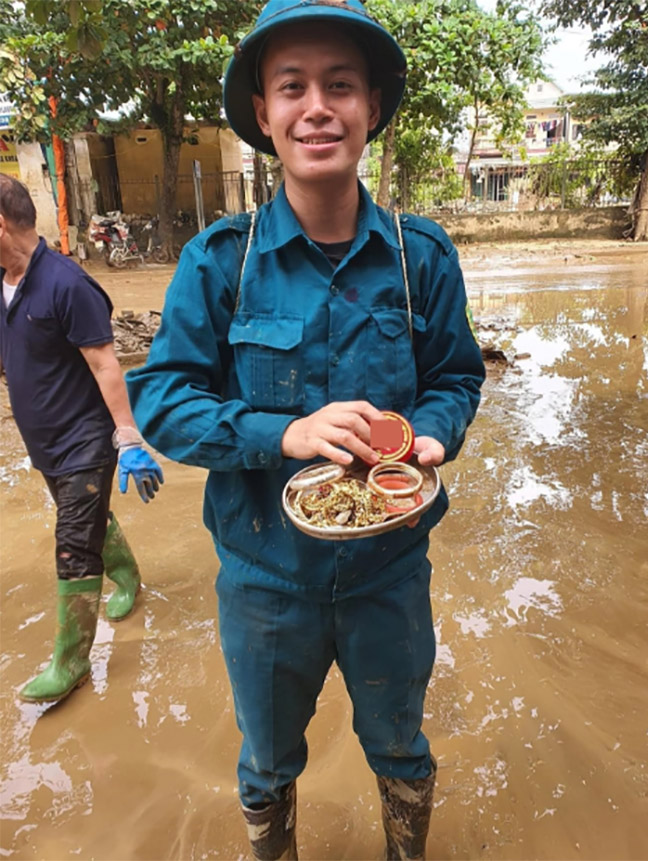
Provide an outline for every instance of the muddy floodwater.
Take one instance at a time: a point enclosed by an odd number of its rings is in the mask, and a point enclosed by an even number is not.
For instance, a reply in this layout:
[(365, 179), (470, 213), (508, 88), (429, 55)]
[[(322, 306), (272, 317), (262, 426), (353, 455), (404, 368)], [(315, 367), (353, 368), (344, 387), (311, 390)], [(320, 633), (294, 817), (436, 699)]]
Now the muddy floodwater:
[[(514, 364), (490, 369), (480, 413), (458, 462), (442, 468), (452, 501), (452, 511), (431, 535), (432, 597), (439, 654), (427, 697), (425, 727), (441, 767), (427, 853), (430, 859), (646, 859), (648, 850), (648, 255), (620, 255), (611, 263), (544, 266), (541, 257), (512, 267), (494, 257), (465, 271), (480, 338), (504, 350)], [(218, 561), (200, 519), (204, 472), (164, 461), (166, 484), (154, 503), (144, 507), (135, 494), (114, 497), (114, 507), (138, 557), (146, 583), (135, 614), (118, 625), (99, 621), (91, 681), (60, 707), (19, 704), (16, 691), (49, 659), (54, 625), (53, 508), (41, 477), (31, 470), (2, 393), (0, 397), (1, 613), (2, 658), (0, 791), (2, 819), (0, 856), (18, 859), (238, 859), (247, 854), (234, 783), (239, 740), (218, 637), (214, 589)], [(299, 783), (298, 843), (302, 859), (379, 859), (383, 849), (376, 786), (351, 728), (350, 704), (339, 674), (332, 670), (309, 730), (310, 762)], [(107, 285), (118, 307), (141, 309), (133, 279), (121, 298), (118, 283)]]

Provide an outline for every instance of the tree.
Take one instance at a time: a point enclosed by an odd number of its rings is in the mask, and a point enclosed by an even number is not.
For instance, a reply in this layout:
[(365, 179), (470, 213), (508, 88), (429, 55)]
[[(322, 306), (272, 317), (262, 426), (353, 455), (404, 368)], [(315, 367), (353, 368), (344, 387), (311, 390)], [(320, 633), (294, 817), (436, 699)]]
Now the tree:
[(648, 8), (645, 3), (632, 0), (544, 0), (543, 13), (554, 17), (560, 26), (570, 26), (577, 24), (590, 27), (594, 32), (589, 44), (591, 54), (603, 54), (609, 61), (595, 72), (590, 82), (596, 87), (595, 91), (568, 97), (567, 101), (574, 117), (584, 122), (583, 135), (590, 140), (601, 144), (617, 144), (617, 156), (623, 158), (635, 173), (636, 185), (631, 211), (633, 222), (632, 234), (635, 241), (648, 240)]
[(379, 203), (386, 204), (394, 158), (407, 170), (407, 143), (419, 142), (412, 148), (415, 153), (425, 144), (441, 156), (447, 152), (449, 142), (460, 129), (462, 117), (467, 107), (472, 107), (475, 117), (472, 130), (471, 154), (478, 125), (486, 117), (497, 124), (499, 137), (513, 140), (520, 129), (525, 105), (524, 85), (539, 76), (541, 71), (540, 58), (545, 44), (538, 21), (520, 5), (510, 0), (499, 0), (495, 13), (485, 12), (472, 0), (368, 0), (367, 7), (395, 36), (403, 48), (408, 60), (408, 86), (400, 110), (385, 133)]
[(529, 171), (530, 188), (537, 201), (544, 200), (560, 202), (561, 207), (592, 206), (605, 197), (621, 198), (632, 192), (636, 180), (625, 163), (618, 160), (617, 154), (590, 142), (585, 142), (575, 150), (565, 141), (552, 147), (550, 152), (538, 159), (532, 160)]
[[(101, 0), (99, 7), (96, 0), (29, 0), (25, 12), (17, 7), (10, 24), (5, 24), (0, 32), (0, 82), (17, 105), (18, 115), (14, 130), (18, 138), (44, 139), (51, 130), (64, 138), (99, 121), (102, 112), (119, 111), (123, 114), (122, 127), (131, 127), (144, 118), (161, 131), (164, 159), (160, 236), (168, 246), (172, 236), (179, 157), (187, 116), (220, 122), (222, 99), (222, 77), (224, 64), (258, 12), (261, 0)], [(51, 95), (57, 100), (58, 110), (55, 119), (48, 115), (47, 100)]]

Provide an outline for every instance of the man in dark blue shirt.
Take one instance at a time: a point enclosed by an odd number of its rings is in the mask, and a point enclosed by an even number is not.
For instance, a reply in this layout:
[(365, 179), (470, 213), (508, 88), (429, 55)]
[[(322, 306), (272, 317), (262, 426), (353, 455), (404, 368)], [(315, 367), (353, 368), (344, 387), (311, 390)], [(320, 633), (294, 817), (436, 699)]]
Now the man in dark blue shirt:
[(471, 329), (457, 252), (444, 231), (430, 220), (407, 215), (397, 219), (376, 206), (358, 181), (357, 166), (365, 145), (389, 124), (403, 93), (407, 61), (393, 37), (368, 15), (360, 0), (269, 0), (255, 26), (237, 48), (224, 80), (224, 104), (231, 126), (250, 146), (281, 157), (286, 181), (275, 199), (260, 209), (253, 224), (245, 214), (217, 222), (186, 246), (166, 297), (161, 326), (145, 366), (126, 376), (134, 413), (145, 437), (170, 458), (209, 469), (203, 518), (214, 537), (221, 563), (217, 584), (221, 640), (243, 739), (239, 763), (239, 791), (253, 852), (258, 859), (296, 858), (296, 780), (307, 763), (306, 729), (332, 662), (338, 663), (354, 706), (354, 727), (379, 784), (389, 859), (423, 858), (437, 767), (422, 729), (424, 700), (436, 652), (429, 593), (428, 533), (448, 509), (445, 491), (411, 529), (405, 526), (375, 537), (342, 542), (320, 540), (297, 530), (282, 511), (282, 489), (295, 473), (318, 456), (347, 466), (354, 455), (375, 464), (369, 425), (387, 410), (403, 413), (415, 429), (418, 465), (438, 465), (457, 456), (477, 408), (485, 368)]
[(107, 617), (116, 621), (131, 613), (140, 583), (138, 568), (115, 518), (108, 508), (114, 471), (118, 462), (121, 489), (125, 492), (131, 475), (144, 502), (153, 497), (162, 479), (161, 469), (144, 449), (129, 407), (127, 392), (112, 343), (111, 302), (100, 286), (72, 261), (48, 249), (35, 230), (36, 212), (26, 187), (13, 178), (0, 173), (0, 366), (6, 374), (13, 413), (34, 467), (43, 474), (57, 506), (56, 557), (58, 580), (58, 626), (52, 660), (47, 668), (21, 690), (21, 699), (32, 702), (55, 702), (67, 696), (90, 676), (90, 650), (94, 641), (103, 571), (118, 587), (106, 606)]

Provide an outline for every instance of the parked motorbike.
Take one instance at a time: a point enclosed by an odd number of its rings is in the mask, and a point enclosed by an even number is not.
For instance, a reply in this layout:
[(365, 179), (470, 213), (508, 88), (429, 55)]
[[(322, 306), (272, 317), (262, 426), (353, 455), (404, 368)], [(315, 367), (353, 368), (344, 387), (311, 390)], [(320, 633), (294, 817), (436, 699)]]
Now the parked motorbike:
[(148, 235), (147, 247), (142, 253), (145, 258), (150, 258), (157, 263), (164, 264), (169, 262), (170, 256), (168, 249), (163, 246), (157, 231), (160, 219), (156, 216), (146, 223), (142, 228), (142, 236)]
[(157, 234), (158, 217), (151, 219), (142, 227), (142, 235), (148, 234), (147, 248), (141, 252), (130, 230), (130, 226), (123, 220), (119, 211), (108, 212), (105, 216), (96, 215), (92, 216), (89, 235), (96, 248), (101, 251), (107, 264), (112, 267), (121, 269), (125, 267), (130, 260), (137, 260), (143, 262), (145, 258), (149, 258), (159, 263), (166, 263), (169, 259), (169, 253), (163, 246)]
[(91, 242), (94, 242), (96, 249), (101, 252), (106, 262), (110, 265), (110, 255), (114, 248), (121, 244), (122, 240), (120, 233), (117, 226), (121, 218), (121, 213), (117, 211), (111, 211), (102, 216), (98, 214), (91, 216), (89, 232), (89, 238)]

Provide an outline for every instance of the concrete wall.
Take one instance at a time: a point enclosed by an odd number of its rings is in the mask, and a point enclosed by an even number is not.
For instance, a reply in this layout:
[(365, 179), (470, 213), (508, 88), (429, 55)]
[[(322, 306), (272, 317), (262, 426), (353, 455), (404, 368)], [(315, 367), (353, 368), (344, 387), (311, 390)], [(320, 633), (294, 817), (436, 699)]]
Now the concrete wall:
[(116, 167), (115, 146), (112, 138), (93, 133), (80, 136), (85, 140), (91, 165), (92, 179), (96, 186), (96, 197), (97, 211), (103, 213), (121, 208), (118, 177)]
[[(163, 148), (160, 132), (156, 129), (140, 129), (114, 139), (123, 208), (124, 213), (152, 214), (156, 212), (156, 196), (155, 175), (159, 177), (160, 191), (163, 173)], [(192, 142), (183, 144), (180, 153), (176, 205), (178, 209), (195, 211), (195, 200), (192, 173), (193, 160), (200, 160), (203, 179), (203, 198), (206, 215), (216, 209), (224, 209), (224, 191), (220, 174), (223, 169), (221, 151), (220, 130), (216, 127), (199, 127), (185, 131)]]
[(220, 129), (218, 137), (222, 156), (222, 171), (228, 171), (242, 172), (243, 168), (243, 161), (240, 140), (231, 129)]
[(430, 216), (443, 226), (455, 243), (502, 241), (547, 238), (596, 238), (613, 239), (622, 238), (623, 232), (629, 224), (625, 206), (572, 210), (531, 212), (512, 212), (456, 215), (434, 214)]
[(37, 211), (37, 229), (40, 235), (44, 236), (50, 244), (59, 239), (56, 209), (52, 192), (52, 187), (49, 173), (42, 152), (40, 144), (34, 143), (21, 143), (16, 146), (21, 181), (27, 186)]

